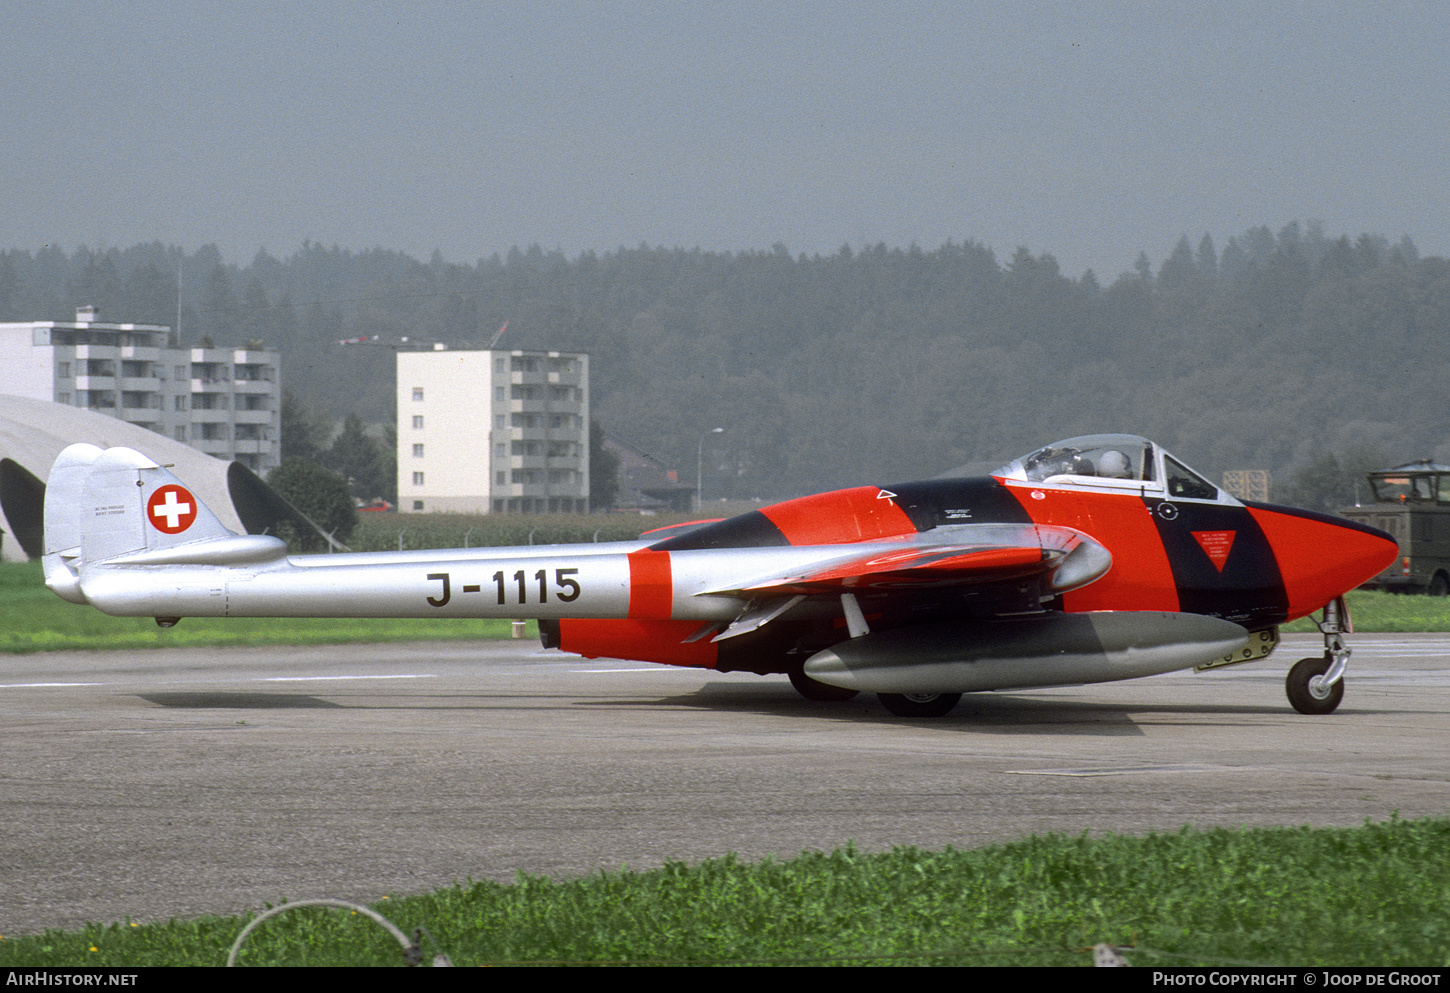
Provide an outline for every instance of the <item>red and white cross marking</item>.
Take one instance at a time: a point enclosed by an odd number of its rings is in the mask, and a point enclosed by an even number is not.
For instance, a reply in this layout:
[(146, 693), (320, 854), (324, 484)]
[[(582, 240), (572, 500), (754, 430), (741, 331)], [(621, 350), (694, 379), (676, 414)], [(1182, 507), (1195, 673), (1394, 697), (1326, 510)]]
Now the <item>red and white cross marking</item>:
[(195, 497), (183, 486), (168, 484), (156, 489), (147, 502), (147, 519), (158, 530), (167, 534), (178, 534), (188, 529), (196, 519), (198, 506)]

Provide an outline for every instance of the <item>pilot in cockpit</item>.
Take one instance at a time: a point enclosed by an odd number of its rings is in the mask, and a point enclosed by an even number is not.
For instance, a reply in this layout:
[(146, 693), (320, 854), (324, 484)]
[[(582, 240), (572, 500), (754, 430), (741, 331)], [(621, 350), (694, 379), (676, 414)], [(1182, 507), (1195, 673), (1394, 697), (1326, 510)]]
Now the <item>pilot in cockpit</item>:
[(1101, 475), (1108, 478), (1119, 479), (1130, 479), (1134, 476), (1131, 462), (1125, 454), (1119, 451), (1111, 449), (1103, 453), (1099, 460), (1098, 468)]
[[(1058, 476), (1095, 477), (1100, 480), (1151, 482), (1154, 478), (1153, 445), (1138, 436), (1109, 434), (1077, 437), (1046, 446), (1003, 467), (1001, 475), (1031, 482), (1044, 482)], [(1211, 488), (1206, 482), (1201, 488)]]

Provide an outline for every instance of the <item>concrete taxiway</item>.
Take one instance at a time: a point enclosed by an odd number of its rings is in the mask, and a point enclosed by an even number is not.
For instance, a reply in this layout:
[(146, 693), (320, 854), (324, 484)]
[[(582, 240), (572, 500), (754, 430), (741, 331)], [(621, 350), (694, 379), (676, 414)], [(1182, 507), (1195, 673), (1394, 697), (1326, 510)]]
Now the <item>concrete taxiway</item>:
[(1203, 675), (1179, 674), (1091, 687), (972, 695), (944, 720), (893, 719), (867, 694), (842, 705), (801, 701), (784, 679), (570, 658), (526, 642), (37, 654), (0, 660), (0, 879), (0, 935), (16, 935), (96, 921), (151, 920), (258, 909), (263, 902), (325, 896), (359, 901), (523, 872), (564, 876), (725, 855), (788, 857), (803, 849), (973, 846), (1035, 832), (1147, 832), (1184, 826), (1339, 825), (1450, 813), (1450, 635), (1357, 635), (1343, 707), (1330, 717), (1303, 717), (1288, 708), (1282, 678), (1292, 660), (1321, 651), (1318, 637), (1290, 636), (1272, 660)]

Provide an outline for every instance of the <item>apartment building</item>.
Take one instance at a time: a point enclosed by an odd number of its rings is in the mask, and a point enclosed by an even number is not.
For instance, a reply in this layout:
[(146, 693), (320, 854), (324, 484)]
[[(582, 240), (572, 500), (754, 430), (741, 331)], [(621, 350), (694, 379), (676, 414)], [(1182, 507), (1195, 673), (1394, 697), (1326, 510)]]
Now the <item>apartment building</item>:
[(0, 392), (82, 408), (108, 415), (185, 443), (216, 458), (237, 461), (261, 476), (280, 462), (280, 355), (273, 349), (171, 348), (169, 326), (102, 322), (95, 307), (81, 307), (74, 322), (37, 321), (0, 324)]
[(586, 513), (589, 508), (589, 436), (588, 355), (581, 353), (511, 350), (449, 350), (436, 346), (432, 351), (402, 351), (397, 354), (398, 468), (399, 509), (403, 511), (446, 511), (480, 513)]

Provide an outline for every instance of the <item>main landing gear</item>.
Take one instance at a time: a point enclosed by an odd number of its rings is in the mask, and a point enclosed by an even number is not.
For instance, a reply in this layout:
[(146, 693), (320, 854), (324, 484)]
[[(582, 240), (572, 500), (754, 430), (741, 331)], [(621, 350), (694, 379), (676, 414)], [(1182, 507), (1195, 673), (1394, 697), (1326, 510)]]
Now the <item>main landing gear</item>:
[(1318, 626), (1324, 637), (1325, 651), (1323, 656), (1302, 659), (1291, 668), (1286, 679), (1286, 691), (1291, 706), (1300, 713), (1308, 715), (1331, 714), (1340, 704), (1344, 693), (1343, 676), (1351, 651), (1344, 643), (1342, 636), (1344, 632), (1353, 632), (1342, 596), (1325, 605), (1324, 619)]
[(954, 708), (961, 701), (962, 693), (940, 693), (902, 694), (878, 693), (878, 700), (893, 716), (913, 718), (932, 718), (944, 716)]
[(800, 696), (808, 700), (823, 702), (840, 702), (848, 700), (856, 696), (858, 691), (834, 686), (816, 680), (804, 673), (802, 665), (798, 663), (789, 670), (788, 675), (791, 683)]

